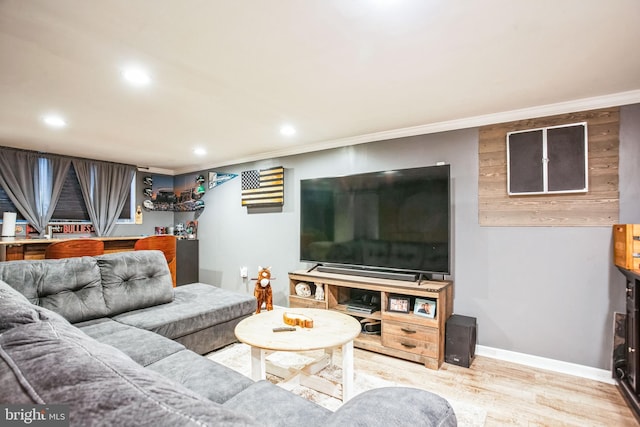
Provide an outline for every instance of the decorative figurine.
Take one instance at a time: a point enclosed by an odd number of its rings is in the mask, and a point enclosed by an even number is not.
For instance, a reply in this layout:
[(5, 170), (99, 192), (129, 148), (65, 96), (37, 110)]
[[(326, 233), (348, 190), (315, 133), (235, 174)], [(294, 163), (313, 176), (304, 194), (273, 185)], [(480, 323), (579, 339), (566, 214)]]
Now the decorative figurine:
[(197, 188), (192, 189), (191, 196), (192, 200), (197, 200), (201, 199), (203, 195), (204, 195), (206, 190), (205, 185), (205, 179), (203, 175), (198, 175), (196, 179)]
[(295, 285), (295, 291), (298, 296), (305, 297), (310, 297), (311, 295), (311, 289), (308, 283), (302, 282), (300, 282)]
[(315, 300), (319, 300), (323, 301), (324, 299), (324, 291), (323, 284), (321, 283), (315, 283), (316, 287), (315, 298)]
[(257, 300), (257, 306), (256, 313), (260, 313), (263, 302), (265, 303), (267, 312), (273, 310), (272, 293), (272, 289), (270, 284), (271, 278), (271, 267), (263, 268), (260, 265), (258, 268), (258, 277), (255, 284), (254, 295)]
[(189, 239), (196, 239), (197, 235), (198, 221), (194, 220), (192, 221), (188, 221), (186, 225), (186, 230), (188, 240)]

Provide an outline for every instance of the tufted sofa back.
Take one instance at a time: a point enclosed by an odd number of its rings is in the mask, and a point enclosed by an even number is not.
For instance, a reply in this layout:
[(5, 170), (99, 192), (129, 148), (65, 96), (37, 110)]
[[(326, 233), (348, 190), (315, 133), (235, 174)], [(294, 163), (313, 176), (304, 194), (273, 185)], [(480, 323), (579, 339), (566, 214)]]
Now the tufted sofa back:
[(0, 263), (0, 278), (28, 298), (31, 303), (47, 308), (61, 315), (71, 322), (76, 322), (115, 315), (124, 312), (169, 302), (173, 300), (173, 289), (171, 275), (164, 255), (159, 250), (121, 252), (92, 257), (70, 258), (51, 260), (35, 260), (13, 261)]

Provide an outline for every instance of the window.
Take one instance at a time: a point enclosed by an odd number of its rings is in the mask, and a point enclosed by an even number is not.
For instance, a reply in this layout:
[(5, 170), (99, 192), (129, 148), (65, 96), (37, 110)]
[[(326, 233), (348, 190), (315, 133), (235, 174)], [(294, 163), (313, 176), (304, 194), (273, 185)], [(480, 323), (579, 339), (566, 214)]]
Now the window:
[[(51, 222), (90, 222), (89, 216), (84, 201), (79, 183), (73, 165), (71, 165), (64, 183), (59, 200), (54, 211)], [(119, 222), (133, 222), (135, 211), (135, 177), (132, 181), (131, 191), (128, 196), (127, 201), (119, 217)], [(24, 218), (16, 208), (7, 195), (4, 189), (0, 185), (0, 213), (5, 212), (17, 212), (17, 220), (24, 220)], [(42, 161), (39, 165), (43, 166)]]
[(17, 209), (6, 193), (3, 187), (0, 185), (0, 213), (7, 212), (17, 212), (17, 221), (24, 220), (24, 218), (21, 214)]
[(71, 165), (68, 172), (57, 204), (52, 217), (52, 222), (57, 221), (89, 221), (89, 215), (83, 199), (82, 192), (73, 165)]
[(507, 164), (508, 172), (507, 177), (508, 195), (514, 195), (587, 192), (588, 186), (588, 164), (587, 123), (577, 123), (573, 124), (507, 133)]
[(136, 208), (135, 203), (136, 177), (135, 173), (131, 184), (131, 188), (124, 206), (120, 214), (118, 221), (119, 223), (121, 222), (134, 223), (135, 217), (135, 212)]

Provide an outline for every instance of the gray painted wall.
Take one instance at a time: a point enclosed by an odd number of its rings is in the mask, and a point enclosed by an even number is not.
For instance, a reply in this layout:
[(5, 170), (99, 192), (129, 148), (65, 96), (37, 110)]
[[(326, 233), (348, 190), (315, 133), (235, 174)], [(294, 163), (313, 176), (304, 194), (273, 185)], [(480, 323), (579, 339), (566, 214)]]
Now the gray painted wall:
[[(453, 248), (454, 312), (476, 317), (478, 321), (478, 344), (609, 370), (612, 349), (613, 311), (624, 311), (624, 278), (612, 264), (611, 227), (480, 227), (478, 223), (478, 129), (469, 129), (372, 143), (234, 166), (219, 171), (239, 174), (245, 170), (282, 166), (286, 167), (285, 206), (278, 212), (250, 213), (240, 205), (240, 177), (207, 192), (204, 197), (206, 207), (199, 218), (200, 281), (251, 294), (254, 282), (240, 279), (239, 267), (248, 266), (250, 277), (255, 277), (259, 265), (271, 265), (274, 276), (274, 303), (287, 306), (288, 272), (310, 266), (298, 262), (299, 180), (307, 178), (430, 165), (443, 160), (451, 165), (452, 181)], [(640, 223), (640, 104), (622, 108), (620, 158), (620, 223)]]

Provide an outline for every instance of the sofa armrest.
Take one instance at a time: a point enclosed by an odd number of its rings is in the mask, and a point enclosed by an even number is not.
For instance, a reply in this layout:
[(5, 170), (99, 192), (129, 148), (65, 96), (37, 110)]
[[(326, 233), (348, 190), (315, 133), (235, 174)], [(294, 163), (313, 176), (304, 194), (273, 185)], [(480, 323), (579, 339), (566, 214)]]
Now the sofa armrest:
[(457, 420), (453, 409), (446, 399), (433, 393), (415, 388), (403, 387), (384, 387), (361, 393), (346, 403), (329, 417), (325, 426), (366, 426), (379, 425), (392, 426), (405, 425), (449, 427), (457, 426)]

